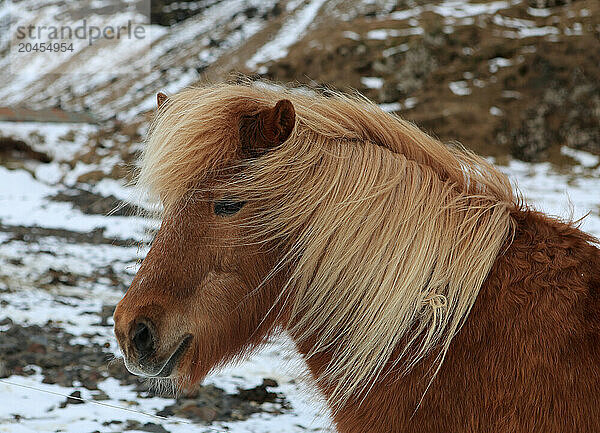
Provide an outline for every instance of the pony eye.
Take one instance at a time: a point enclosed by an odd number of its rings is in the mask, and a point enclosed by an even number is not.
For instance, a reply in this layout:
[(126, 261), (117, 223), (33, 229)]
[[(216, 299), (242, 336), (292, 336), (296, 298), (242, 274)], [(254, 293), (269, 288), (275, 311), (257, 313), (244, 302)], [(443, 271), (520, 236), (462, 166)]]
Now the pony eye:
[(216, 201), (214, 207), (214, 213), (219, 216), (230, 216), (235, 214), (240, 211), (243, 206), (245, 205), (246, 201), (235, 201), (231, 199), (221, 199), (223, 200)]

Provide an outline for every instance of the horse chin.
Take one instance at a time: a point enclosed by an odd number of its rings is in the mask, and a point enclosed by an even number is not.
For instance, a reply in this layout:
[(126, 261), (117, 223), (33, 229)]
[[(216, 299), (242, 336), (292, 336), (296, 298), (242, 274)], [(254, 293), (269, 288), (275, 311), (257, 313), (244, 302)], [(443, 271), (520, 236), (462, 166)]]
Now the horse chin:
[(189, 386), (188, 386), (184, 376), (167, 377), (150, 377), (146, 378), (145, 382), (149, 390), (151, 390), (157, 395), (167, 397), (172, 397), (176, 398), (181, 395), (186, 393)]

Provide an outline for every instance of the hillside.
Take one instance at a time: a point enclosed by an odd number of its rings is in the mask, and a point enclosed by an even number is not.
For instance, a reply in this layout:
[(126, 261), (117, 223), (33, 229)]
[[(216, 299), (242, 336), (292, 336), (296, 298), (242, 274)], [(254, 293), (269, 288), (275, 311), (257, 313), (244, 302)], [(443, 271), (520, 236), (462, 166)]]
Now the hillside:
[[(78, 76), (53, 74), (66, 65), (52, 63), (21, 72), (18, 79), (0, 89), (0, 98), (7, 104), (40, 107), (60, 106), (71, 111), (87, 110), (102, 119), (115, 118), (126, 123), (140, 123), (144, 112), (152, 109), (156, 91), (174, 92), (186, 86), (207, 80), (223, 80), (236, 71), (278, 81), (330, 86), (345, 90), (355, 89), (413, 121), (445, 140), (458, 140), (482, 153), (499, 156), (509, 153), (518, 158), (533, 161), (555, 158), (561, 145), (600, 154), (600, 4), (593, 0), (566, 2), (561, 0), (481, 1), (471, 3), (463, 0), (423, 1), (305, 1), (213, 0), (200, 2), (154, 2), (149, 42), (143, 50), (129, 51), (124, 47), (111, 51), (109, 66), (89, 61), (102, 53), (102, 43), (83, 47), (69, 58), (69, 70)], [(43, 7), (35, 0), (23, 0), (11, 14), (16, 26), (53, 20), (73, 7), (68, 3), (47, 2)], [(123, 22), (131, 13), (108, 13), (103, 2), (88, 1), (90, 19), (100, 22)], [(0, 70), (7, 70), (8, 57), (0, 61)]]

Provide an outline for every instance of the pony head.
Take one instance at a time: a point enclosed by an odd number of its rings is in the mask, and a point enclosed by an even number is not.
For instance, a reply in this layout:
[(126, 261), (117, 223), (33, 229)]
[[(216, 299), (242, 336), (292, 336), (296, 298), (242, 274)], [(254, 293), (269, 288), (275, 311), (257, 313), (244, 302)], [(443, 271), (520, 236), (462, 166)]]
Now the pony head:
[(184, 384), (201, 380), (211, 369), (244, 355), (265, 341), (274, 330), (286, 329), (305, 357), (323, 360), (314, 375), (332, 402), (343, 402), (366, 391), (388, 367), (406, 370), (434, 350), (442, 361), (453, 336), (458, 332), (513, 224), (510, 214), (515, 205), (509, 181), (484, 160), (458, 147), (447, 147), (409, 123), (387, 113), (362, 98), (335, 94), (328, 96), (263, 86), (225, 84), (186, 90), (169, 98), (159, 97), (160, 105), (140, 162), (137, 183), (162, 204), (162, 224), (141, 267), (115, 313), (115, 332), (130, 371), (148, 377), (169, 377)]
[[(189, 145), (202, 143), (206, 149), (199, 149), (192, 162), (182, 139), (188, 139), (185, 128), (194, 128), (185, 117), (186, 109), (181, 98), (168, 99), (160, 93), (157, 97), (160, 113), (143, 157), (138, 183), (155, 185), (164, 206), (164, 217), (150, 250), (128, 291), (115, 312), (115, 332), (124, 356), (127, 367), (132, 373), (150, 377), (185, 377), (194, 380), (204, 376), (212, 367), (241, 354), (263, 341), (274, 326), (274, 317), (267, 317), (268, 310), (274, 305), (281, 283), (276, 277), (267, 282), (266, 275), (275, 267), (277, 246), (266, 242), (252, 242), (244, 223), (252, 209), (244, 197), (235, 194), (226, 187), (245, 160), (257, 157), (286, 141), (294, 129), (295, 115), (292, 103), (284, 98), (270, 107), (248, 101), (232, 112), (233, 107), (221, 107), (222, 113), (203, 113), (216, 118), (205, 119), (206, 124), (194, 132), (199, 135)], [(159, 150), (177, 141), (182, 147), (172, 147), (165, 155)], [(180, 166), (187, 163), (193, 164), (194, 169)], [(168, 167), (169, 173), (160, 172)], [(200, 117), (193, 122), (203, 122)]]

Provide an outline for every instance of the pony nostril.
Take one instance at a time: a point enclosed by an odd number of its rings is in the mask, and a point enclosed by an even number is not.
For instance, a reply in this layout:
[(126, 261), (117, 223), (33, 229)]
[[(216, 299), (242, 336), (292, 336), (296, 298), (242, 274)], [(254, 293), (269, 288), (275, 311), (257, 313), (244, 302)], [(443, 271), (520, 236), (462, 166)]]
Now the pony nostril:
[(141, 322), (137, 324), (132, 340), (133, 345), (139, 354), (140, 358), (150, 355), (153, 351), (154, 347), (154, 341), (152, 333), (149, 327), (145, 323)]

